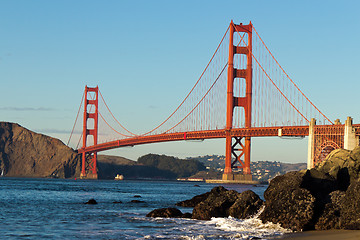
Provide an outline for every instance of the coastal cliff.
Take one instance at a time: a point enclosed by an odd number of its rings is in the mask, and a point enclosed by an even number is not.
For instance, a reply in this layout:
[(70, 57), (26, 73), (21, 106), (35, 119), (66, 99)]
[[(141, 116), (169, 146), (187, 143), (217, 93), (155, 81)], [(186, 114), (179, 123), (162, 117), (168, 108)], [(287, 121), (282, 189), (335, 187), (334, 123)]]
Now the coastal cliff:
[(10, 177), (51, 177), (68, 178), (78, 176), (80, 171), (80, 162), (75, 151), (67, 146), (58, 139), (33, 132), (15, 123), (4, 122), (0, 122), (0, 167), (1, 171), (4, 170), (4, 175)]

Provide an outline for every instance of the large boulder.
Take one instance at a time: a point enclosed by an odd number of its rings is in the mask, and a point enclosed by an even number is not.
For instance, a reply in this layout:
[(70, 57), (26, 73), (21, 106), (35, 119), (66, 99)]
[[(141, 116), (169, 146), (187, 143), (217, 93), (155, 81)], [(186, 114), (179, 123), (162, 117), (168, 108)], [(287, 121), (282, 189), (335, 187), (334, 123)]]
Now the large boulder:
[(260, 215), (260, 219), (264, 222), (268, 222), (279, 223), (282, 227), (297, 231), (311, 228), (312, 220), (316, 209), (314, 209), (316, 200), (309, 190), (301, 187), (303, 183), (304, 177), (307, 173), (307, 171), (301, 171), (297, 172), (291, 172), (277, 177), (272, 180), (264, 194), (265, 202), (265, 206), (264, 210)]
[(350, 153), (351, 151), (343, 149), (336, 149), (327, 155), (326, 159), (320, 163), (315, 166), (315, 169), (327, 173), (335, 178), (337, 177), (337, 169), (343, 168), (346, 161), (350, 157)]
[(347, 229), (360, 230), (360, 200), (359, 202), (360, 196), (360, 178), (356, 181), (352, 182), (346, 192), (344, 197), (343, 198), (343, 203), (341, 204), (340, 223), (341, 228)]
[(319, 171), (329, 175), (335, 179), (338, 184), (338, 188), (343, 191), (347, 189), (351, 182), (356, 181), (360, 176), (360, 145), (351, 151), (343, 149), (337, 149), (333, 151), (328, 155), (324, 161), (315, 166), (315, 169)]
[(247, 218), (257, 213), (263, 204), (263, 202), (257, 194), (250, 190), (240, 193), (233, 190), (228, 190), (221, 186), (215, 187), (209, 192), (193, 197), (192, 199), (179, 202), (175, 205), (185, 207), (193, 207), (192, 218), (197, 219), (205, 220), (209, 220), (213, 217), (226, 217), (231, 216), (237, 218)]
[(176, 206), (187, 207), (194, 207), (201, 202), (207, 199), (211, 192), (206, 192), (206, 193), (199, 195), (193, 197), (192, 199), (186, 200), (176, 203)]
[(159, 209), (156, 209), (150, 212), (145, 216), (148, 217), (153, 217), (172, 218), (178, 218), (183, 216), (183, 214), (179, 209), (175, 208), (163, 208)]
[(250, 190), (248, 190), (241, 193), (236, 201), (229, 209), (229, 215), (236, 218), (243, 219), (247, 218), (256, 214), (259, 210), (263, 204), (263, 202), (257, 194)]
[(324, 209), (315, 225), (315, 229), (318, 230), (340, 229), (340, 221), (341, 205), (342, 205), (345, 194), (345, 192), (337, 190), (332, 192), (328, 195), (328, 200), (329, 202), (325, 204)]
[(84, 204), (88, 204), (93, 205), (98, 204), (96, 200), (92, 198), (93, 199), (91, 199), (84, 203)]
[(348, 161), (345, 162), (344, 167), (346, 167), (348, 170), (350, 177), (350, 182), (356, 182), (360, 177), (360, 146), (359, 146), (355, 148), (350, 152), (350, 158), (349, 156)]
[(230, 216), (238, 218), (246, 218), (252, 216), (258, 212), (263, 203), (259, 196), (250, 190), (240, 193), (233, 190), (228, 190), (223, 187), (215, 187), (208, 194), (207, 198), (200, 202), (195, 206), (193, 210), (192, 217), (194, 219), (209, 220), (213, 217), (226, 217)]
[(304, 171), (303, 170), (304, 174), (301, 181), (300, 187), (309, 190), (313, 196), (314, 196), (319, 200), (325, 198), (329, 193), (338, 189), (338, 184), (335, 178), (331, 176), (330, 175), (316, 169), (312, 169), (308, 170)]
[(239, 193), (233, 190), (228, 190), (223, 187), (216, 187), (211, 190), (209, 195), (206, 199), (195, 206), (193, 210), (192, 218), (195, 219), (205, 220), (209, 220), (213, 217), (229, 217), (229, 209), (236, 201), (239, 195)]
[(360, 171), (360, 147), (356, 147), (353, 151), (338, 149), (331, 152), (324, 161), (310, 170), (304, 170), (296, 172), (291, 172), (275, 178), (270, 182), (269, 186), (264, 195), (266, 201), (264, 210), (259, 217), (264, 222), (268, 222), (279, 223), (282, 227), (291, 229), (297, 231), (317, 229), (320, 230), (345, 228), (343, 229), (360, 229), (360, 204), (358, 204), (356, 199), (360, 199), (360, 185), (359, 181)]

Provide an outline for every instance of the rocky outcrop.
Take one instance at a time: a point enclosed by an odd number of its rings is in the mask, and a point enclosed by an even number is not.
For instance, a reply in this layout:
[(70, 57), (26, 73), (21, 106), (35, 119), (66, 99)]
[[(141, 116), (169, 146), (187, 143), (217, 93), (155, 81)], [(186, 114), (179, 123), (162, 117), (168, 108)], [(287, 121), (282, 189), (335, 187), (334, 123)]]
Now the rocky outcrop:
[(263, 202), (257, 194), (250, 190), (240, 193), (233, 190), (228, 190), (221, 186), (214, 188), (209, 192), (193, 197), (193, 198), (176, 204), (179, 206), (190, 207), (194, 207), (192, 214), (193, 219), (209, 220), (213, 217), (226, 217), (231, 216), (237, 218), (247, 218), (256, 214), (262, 206)]
[(340, 227), (346, 229), (356, 230), (360, 230), (360, 200), (359, 202), (360, 196), (360, 179), (356, 180), (358, 181), (353, 181), (350, 185), (345, 194), (345, 195), (342, 200), (343, 200), (340, 211)]
[(291, 172), (277, 177), (272, 180), (264, 194), (265, 202), (265, 207), (259, 218), (264, 222), (269, 222), (278, 223), (283, 227), (298, 231), (317, 229), (319, 230), (334, 229), (360, 229), (360, 205), (356, 199), (360, 199), (360, 184), (359, 180), (360, 172), (360, 146), (351, 151), (340, 149), (336, 150), (330, 153), (324, 162), (321, 163), (311, 170), (306, 170), (295, 172)]
[(301, 172), (291, 172), (284, 175), (273, 178), (264, 194), (265, 202), (265, 206), (264, 210), (260, 215), (260, 219), (264, 222), (280, 223), (282, 227), (298, 231), (300, 231), (307, 228), (311, 221), (314, 215), (315, 197), (310, 192), (310, 191), (301, 187), (305, 173)]
[(360, 178), (360, 147), (356, 147), (355, 149), (351, 151), (342, 149), (337, 149), (333, 151), (327, 156), (326, 160), (321, 163), (315, 167), (315, 169), (326, 174), (327, 174), (335, 179), (339, 185), (338, 188), (344, 191), (346, 190), (350, 183), (355, 181)]
[(160, 209), (156, 209), (147, 214), (146, 217), (153, 217), (172, 218), (188, 217), (188, 215), (184, 215), (179, 209), (175, 208), (162, 208)]
[(4, 169), (5, 176), (18, 177), (53, 177), (66, 178), (78, 176), (80, 171), (80, 161), (78, 161), (77, 154), (74, 150), (68, 147), (59, 140), (54, 138), (33, 132), (14, 123), (0, 122), (0, 170)]
[(324, 209), (317, 222), (315, 225), (315, 229), (318, 230), (340, 229), (340, 217), (341, 205), (342, 205), (345, 194), (345, 192), (337, 190), (338, 191), (331, 192), (329, 195), (329, 202), (325, 204)]
[(177, 206), (186, 207), (194, 207), (201, 202), (207, 199), (211, 192), (206, 192), (206, 193), (199, 195), (193, 197), (192, 199), (186, 200), (176, 203)]
[(96, 200), (95, 199), (92, 199), (88, 200), (88, 201), (83, 204), (86, 204), (93, 205), (98, 204)]
[[(192, 199), (183, 201), (176, 204), (176, 205), (184, 207), (194, 207), (192, 214), (186, 213), (180, 216), (179, 210), (175, 210), (172, 208), (155, 209), (146, 216), (151, 217), (177, 217), (190, 218), (202, 220), (209, 220), (213, 217), (227, 217), (231, 216), (237, 218), (247, 218), (256, 214), (262, 206), (263, 202), (259, 197), (259, 196), (250, 190), (240, 193), (233, 190), (228, 190), (221, 186), (214, 188), (209, 192), (193, 197)], [(171, 215), (167, 213), (171, 211)]]
[(213, 217), (229, 217), (229, 210), (231, 206), (235, 203), (238, 198), (240, 194), (233, 190), (228, 190), (223, 187), (214, 187), (211, 191), (207, 198), (203, 201), (196, 205), (193, 210), (192, 218), (202, 220), (209, 220)]
[(241, 193), (236, 201), (229, 209), (229, 215), (236, 218), (243, 219), (247, 218), (256, 214), (262, 206), (263, 204), (263, 200), (261, 200), (259, 196), (252, 191), (248, 190)]
[(249, 190), (241, 193), (231, 190), (227, 190), (223, 187), (219, 187), (213, 188), (210, 192), (196, 196), (191, 199), (177, 203), (178, 206), (189, 207), (194, 207), (192, 215), (192, 218), (197, 219), (208, 220), (214, 217), (225, 217), (232, 216), (238, 218), (247, 218), (257, 213), (263, 205), (264, 209), (258, 217), (265, 223), (268, 222), (279, 223), (282, 227), (297, 231), (311, 230), (346, 229), (353, 229), (360, 230), (360, 147), (356, 147), (353, 151), (338, 149), (329, 154), (326, 160), (311, 170), (305, 170), (290, 172), (277, 177), (272, 180), (264, 194), (265, 203), (253, 192)]

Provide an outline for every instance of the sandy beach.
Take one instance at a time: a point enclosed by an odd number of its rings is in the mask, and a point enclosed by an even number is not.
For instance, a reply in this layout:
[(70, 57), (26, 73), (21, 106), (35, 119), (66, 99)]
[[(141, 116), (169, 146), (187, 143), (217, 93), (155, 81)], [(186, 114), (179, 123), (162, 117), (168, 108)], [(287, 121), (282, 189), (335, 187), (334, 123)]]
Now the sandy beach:
[(286, 239), (307, 240), (359, 240), (360, 238), (360, 230), (328, 230), (326, 231), (310, 231), (295, 233), (286, 234), (282, 236), (277, 238), (272, 238), (275, 239)]

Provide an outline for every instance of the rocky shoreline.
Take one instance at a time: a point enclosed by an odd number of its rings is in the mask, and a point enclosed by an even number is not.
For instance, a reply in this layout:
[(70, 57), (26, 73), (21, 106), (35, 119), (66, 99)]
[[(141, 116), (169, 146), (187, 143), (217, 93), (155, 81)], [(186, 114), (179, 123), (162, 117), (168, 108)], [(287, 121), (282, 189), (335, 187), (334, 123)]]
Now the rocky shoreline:
[(250, 190), (240, 193), (220, 187), (213, 188), (211, 191), (176, 204), (182, 207), (193, 207), (192, 213), (182, 214), (177, 208), (169, 210), (169, 208), (157, 209), (146, 215), (150, 217), (186, 217), (194, 219), (208, 220), (214, 217), (232, 217), (243, 219), (253, 216), (262, 208), (264, 208), (259, 217), (263, 223), (270, 222), (279, 224), (284, 228), (294, 231), (325, 230), (335, 229), (360, 230), (360, 147), (356, 147), (353, 151), (338, 149), (330, 153), (324, 162), (320, 163), (314, 169), (290, 172), (277, 177), (272, 180), (264, 194), (265, 201), (261, 200), (259, 196)]

